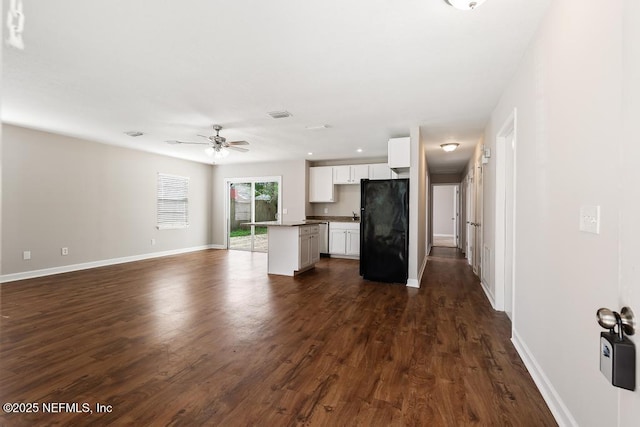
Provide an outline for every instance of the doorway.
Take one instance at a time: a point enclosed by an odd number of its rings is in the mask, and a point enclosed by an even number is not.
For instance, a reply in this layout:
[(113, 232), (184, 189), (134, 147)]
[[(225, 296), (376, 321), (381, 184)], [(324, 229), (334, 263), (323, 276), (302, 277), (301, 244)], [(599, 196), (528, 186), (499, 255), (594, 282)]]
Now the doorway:
[(432, 241), (434, 246), (445, 247), (458, 247), (459, 234), (458, 230), (459, 226), (458, 224), (459, 212), (458, 203), (459, 185), (455, 184), (439, 184), (433, 186), (432, 196), (433, 204), (433, 213), (432, 227), (433, 237)]
[(246, 225), (250, 223), (263, 222), (277, 222), (281, 216), (280, 210), (281, 190), (281, 177), (261, 177), (257, 178), (238, 178), (225, 180), (226, 191), (227, 215), (227, 249), (260, 252), (267, 252), (268, 244), (267, 226)]
[(464, 183), (466, 188), (465, 192), (466, 202), (466, 255), (467, 261), (470, 266), (473, 266), (473, 261), (475, 253), (475, 203), (476, 199), (475, 194), (476, 194), (474, 182), (474, 168), (471, 168), (468, 173)]
[(513, 322), (514, 318), (514, 308), (513, 304), (515, 289), (515, 237), (516, 187), (516, 112), (515, 109), (503, 126), (497, 136), (496, 145), (496, 212), (495, 255), (495, 310), (503, 310)]

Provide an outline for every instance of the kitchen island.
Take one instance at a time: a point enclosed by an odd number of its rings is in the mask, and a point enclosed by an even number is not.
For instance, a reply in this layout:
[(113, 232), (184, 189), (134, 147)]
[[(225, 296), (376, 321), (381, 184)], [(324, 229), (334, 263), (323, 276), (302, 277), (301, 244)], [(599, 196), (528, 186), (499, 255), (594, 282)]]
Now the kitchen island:
[(319, 248), (319, 225), (322, 221), (307, 220), (294, 222), (256, 222), (243, 224), (256, 226), (267, 227), (268, 239), (268, 274), (292, 276), (314, 268), (320, 257)]

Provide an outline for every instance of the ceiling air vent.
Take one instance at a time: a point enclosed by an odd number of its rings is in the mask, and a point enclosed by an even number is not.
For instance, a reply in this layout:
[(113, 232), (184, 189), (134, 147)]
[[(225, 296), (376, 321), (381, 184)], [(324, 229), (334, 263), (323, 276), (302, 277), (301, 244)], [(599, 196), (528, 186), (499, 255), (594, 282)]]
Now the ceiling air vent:
[(287, 111), (271, 111), (273, 112), (268, 112), (268, 116), (269, 114), (272, 118), (277, 119), (289, 117), (292, 115)]

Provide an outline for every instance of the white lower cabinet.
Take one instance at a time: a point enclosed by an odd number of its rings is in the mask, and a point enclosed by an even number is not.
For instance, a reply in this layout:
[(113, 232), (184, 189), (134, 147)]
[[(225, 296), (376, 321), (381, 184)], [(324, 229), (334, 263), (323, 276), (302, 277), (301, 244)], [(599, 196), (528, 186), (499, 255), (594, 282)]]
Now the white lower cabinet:
[(315, 263), (319, 261), (320, 256), (319, 251), (319, 225), (304, 225), (300, 226), (268, 226), (268, 272), (271, 274), (276, 274), (292, 276), (299, 272), (307, 270), (314, 267)]
[(299, 236), (299, 253), (298, 270), (306, 267), (311, 264), (311, 239), (312, 241), (311, 235)]
[(359, 257), (360, 253), (360, 223), (334, 222), (329, 222), (329, 253), (333, 256), (343, 256), (353, 258)]

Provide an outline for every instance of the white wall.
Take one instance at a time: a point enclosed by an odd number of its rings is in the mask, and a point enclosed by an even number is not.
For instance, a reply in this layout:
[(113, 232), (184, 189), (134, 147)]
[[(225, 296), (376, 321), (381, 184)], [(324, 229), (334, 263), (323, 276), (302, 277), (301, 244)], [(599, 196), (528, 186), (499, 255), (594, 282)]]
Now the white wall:
[(434, 236), (440, 235), (443, 236), (454, 236), (454, 222), (455, 214), (454, 210), (455, 186), (447, 185), (433, 185), (433, 232)]
[(282, 176), (282, 193), (281, 208), (287, 209), (287, 213), (282, 215), (282, 221), (296, 221), (306, 218), (307, 204), (306, 188), (308, 180), (307, 162), (303, 160), (293, 160), (291, 161), (255, 163), (231, 165), (218, 165), (213, 167), (213, 210), (212, 219), (214, 227), (212, 240), (214, 245), (221, 246), (225, 244), (225, 200), (226, 194), (224, 182), (225, 178), (276, 176)]
[[(211, 229), (211, 166), (14, 126), (3, 125), (2, 166), (2, 231), (3, 275), (153, 253), (205, 246), (210, 243)], [(189, 197), (190, 227), (178, 230), (156, 230), (156, 192), (158, 172), (187, 176), (190, 180)], [(31, 250), (32, 259), (27, 261), (21, 259), (24, 250)], [(69, 256), (61, 256), (61, 247), (69, 247)], [(156, 245), (151, 245), (151, 238), (156, 239)]]
[[(621, 156), (622, 96), (632, 84), (637, 89), (638, 55), (637, 51), (639, 12), (634, 2), (590, 2), (567, 0), (551, 3), (549, 11), (514, 77), (494, 111), (485, 132), (485, 142), (494, 152), (497, 133), (512, 112), (517, 108), (516, 139), (516, 216), (515, 279), (513, 332), (514, 341), (560, 423), (584, 426), (617, 425), (619, 396), (630, 396), (609, 385), (599, 371), (598, 343), (600, 330), (593, 315), (601, 305), (619, 309), (618, 284), (620, 237), (626, 234), (620, 227), (620, 206), (634, 189), (638, 172), (620, 175), (625, 156)], [(484, 239), (495, 250), (495, 158), (484, 168)], [(601, 232), (596, 236), (578, 230), (579, 211), (582, 205), (601, 205)], [(636, 70), (623, 84), (623, 44)], [(623, 4), (635, 10), (634, 19), (627, 19), (624, 28), (628, 32), (623, 39)], [(638, 106), (628, 116), (636, 122), (632, 128), (637, 155), (637, 124)], [(640, 159), (636, 154), (632, 168), (637, 171)], [(623, 184), (632, 182), (631, 187), (622, 192)], [(637, 420), (620, 425), (635, 425)]]
[(409, 241), (408, 286), (419, 287), (420, 282), (427, 260), (428, 236), (429, 231), (427, 222), (428, 218), (428, 190), (429, 186), (425, 147), (425, 142), (422, 137), (420, 128), (417, 126), (410, 129), (411, 147), (409, 198)]
[[(360, 191), (360, 184), (343, 184), (335, 186), (335, 190), (337, 201), (333, 203), (311, 203), (311, 209), (308, 213), (309, 215), (322, 216), (352, 216), (352, 212), (356, 212), (359, 217), (360, 207), (360, 200), (361, 196)], [(329, 211), (325, 213), (325, 208)]]

